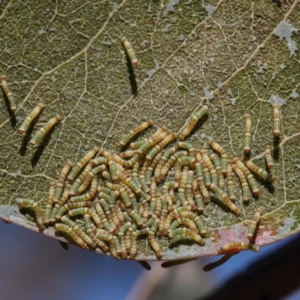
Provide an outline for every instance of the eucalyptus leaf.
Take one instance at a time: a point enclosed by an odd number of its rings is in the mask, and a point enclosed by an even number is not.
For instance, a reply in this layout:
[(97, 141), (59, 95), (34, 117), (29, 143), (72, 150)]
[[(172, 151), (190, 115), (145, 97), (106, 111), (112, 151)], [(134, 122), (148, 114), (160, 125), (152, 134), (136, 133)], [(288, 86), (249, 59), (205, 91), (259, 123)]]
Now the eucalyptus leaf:
[[(252, 128), (251, 159), (262, 168), (265, 164), (263, 155), (266, 145), (274, 147), (274, 166), (271, 172), (276, 179), (270, 186), (259, 182), (260, 196), (256, 199), (251, 198), (247, 206), (242, 202), (240, 189), (236, 202), (241, 211), (239, 217), (213, 202), (206, 206), (204, 220), (207, 233), (205, 246), (185, 245), (172, 249), (167, 247), (167, 241), (161, 241), (164, 248), (163, 259), (170, 260), (217, 254), (220, 247), (226, 243), (247, 241), (248, 221), (252, 219), (257, 208), (261, 207), (263, 212), (255, 244), (261, 246), (280, 240), (299, 231), (300, 202), (300, 63), (298, 50), (300, 43), (300, 1), (198, 1), (194, 0), (128, 1), (28, 1), (2, 0), (0, 7), (0, 73), (4, 74), (17, 104), (16, 113), (11, 112), (5, 94), (1, 95), (0, 132), (0, 218), (32, 229), (36, 228), (33, 222), (19, 212), (15, 202), (17, 198), (28, 198), (46, 204), (50, 182), (57, 180), (61, 170), (68, 160), (75, 162), (95, 146), (118, 152), (120, 139), (133, 128), (150, 119), (159, 127), (164, 125), (179, 134), (189, 117), (205, 104), (209, 106), (209, 117), (186, 139), (196, 148), (209, 149), (208, 141), (211, 137), (225, 148), (229, 157), (243, 158), (244, 114), (251, 114)], [(35, 126), (40, 127), (57, 114), (64, 118), (54, 129), (46, 145), (40, 149), (30, 146), (27, 139), (18, 132), (19, 125), (40, 101), (46, 105)], [(124, 35), (131, 43), (139, 62), (137, 67), (130, 69), (120, 40)], [(273, 133), (273, 103), (280, 104), (281, 120), (280, 140), (276, 143)], [(137, 260), (157, 259), (144, 241), (140, 242)], [(53, 229), (49, 228), (44, 233), (54, 237)]]

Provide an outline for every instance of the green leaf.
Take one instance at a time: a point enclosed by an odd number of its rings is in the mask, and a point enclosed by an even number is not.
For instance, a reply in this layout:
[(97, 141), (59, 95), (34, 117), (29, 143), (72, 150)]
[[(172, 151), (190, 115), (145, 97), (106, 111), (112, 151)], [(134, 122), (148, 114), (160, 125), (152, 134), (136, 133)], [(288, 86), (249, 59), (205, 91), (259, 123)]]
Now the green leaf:
[[(118, 151), (118, 143), (124, 134), (146, 120), (152, 119), (157, 126), (165, 126), (176, 132), (180, 131), (189, 117), (204, 104), (209, 104), (209, 117), (188, 139), (196, 148), (209, 149), (208, 138), (212, 137), (225, 148), (229, 157), (243, 157), (244, 115), (250, 113), (253, 127), (252, 134), (251, 157), (260, 167), (264, 167), (263, 153), (266, 145), (279, 146), (272, 173), (276, 179), (271, 188), (259, 182), (260, 195), (258, 199), (251, 199), (248, 205), (243, 204), (240, 193), (236, 203), (242, 212), (239, 218), (214, 202), (206, 206), (204, 220), (208, 233), (205, 246), (184, 246), (167, 250), (168, 241), (161, 241), (164, 247), (164, 259), (175, 259), (217, 254), (217, 250), (226, 243), (236, 241), (247, 241), (247, 220), (251, 220), (257, 208), (261, 207), (263, 212), (256, 243), (260, 246), (282, 239), (298, 231), (300, 219), (300, 125), (300, 62), (297, 57), (300, 39), (299, 1), (258, 1), (254, 3), (247, 1), (153, 1), (98, 1), (94, 3), (82, 1), (61, 2), (37, 1), (22, 2), (3, 0), (0, 9), (0, 73), (5, 74), (9, 87), (13, 92), (18, 108), (15, 115), (8, 110), (6, 98), (1, 96), (0, 131), (0, 218), (31, 228), (33, 223), (19, 213), (15, 198), (28, 198), (46, 204), (50, 181), (56, 180), (62, 168), (68, 160), (75, 162), (95, 146)], [(35, 126), (40, 127), (58, 113), (64, 119), (54, 130), (47, 144), (41, 149), (31, 147), (17, 129), (28, 114), (40, 101), (46, 105)], [(139, 65), (134, 70), (135, 80), (130, 74), (124, 51), (119, 39), (124, 36), (130, 41), (139, 60)], [(282, 123), (279, 145), (274, 142), (273, 129), (273, 110), (270, 101), (287, 101), (280, 107)], [(137, 259), (156, 259), (154, 255), (142, 240)], [(44, 233), (54, 236), (51, 230)]]

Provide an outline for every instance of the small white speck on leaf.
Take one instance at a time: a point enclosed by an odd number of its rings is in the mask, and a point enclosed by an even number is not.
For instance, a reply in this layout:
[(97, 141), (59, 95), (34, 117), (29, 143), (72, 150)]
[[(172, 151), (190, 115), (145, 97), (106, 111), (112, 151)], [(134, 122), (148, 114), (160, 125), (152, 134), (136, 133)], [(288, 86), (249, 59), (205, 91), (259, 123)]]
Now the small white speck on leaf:
[(205, 5), (207, 6), (203, 5), (204, 10), (205, 9), (209, 16), (213, 14), (216, 8), (214, 7), (216, 6), (209, 5)]
[(295, 51), (299, 50), (298, 49), (296, 42), (293, 40), (291, 40), (287, 42), (287, 44), (291, 54), (290, 56), (291, 56), (295, 55)]
[(180, 1), (181, 0), (170, 0), (169, 3), (168, 3), (166, 8), (167, 12), (174, 12), (174, 6), (178, 4)]
[(291, 25), (288, 21), (282, 21), (282, 22), (278, 24), (278, 25), (274, 30), (274, 34), (280, 38), (280, 40), (284, 38), (287, 40), (292, 38), (291, 37), (291, 36), (293, 32), (297, 32), (297, 29), (292, 26)]
[(179, 41), (183, 41), (185, 38), (185, 36), (181, 34), (178, 38), (177, 40)]
[(235, 105), (236, 103), (237, 98), (232, 98), (228, 99), (230, 100), (232, 105)]
[(290, 51), (290, 56), (291, 56), (295, 55), (295, 51), (297, 51), (298, 50), (296, 42), (291, 38), (293, 33), (298, 31), (298, 29), (293, 27), (289, 22), (290, 21), (281, 21), (283, 22), (279, 23), (277, 27), (273, 30), (274, 35), (278, 36), (280, 40), (285, 39), (287, 43), (288, 48)]
[(210, 100), (214, 98), (213, 94), (210, 92), (208, 88), (210, 87), (207, 87), (209, 86), (203, 88), (204, 91), (205, 97), (205, 98), (207, 101), (208, 104)]
[(287, 100), (278, 96), (279, 95), (271, 95), (270, 99), (269, 100), (270, 103), (273, 104), (278, 104), (280, 106), (285, 105), (287, 102)]
[(118, 4), (116, 2), (112, 2), (112, 6), (115, 11), (118, 7)]
[(294, 214), (294, 210), (293, 210), (289, 213), (290, 217), (285, 220), (283, 226), (278, 228), (278, 231), (277, 236), (279, 237), (283, 237), (287, 235), (291, 232), (291, 230), (294, 225), (295, 221)]
[(214, 116), (213, 114), (211, 120), (214, 121), (215, 121), (219, 118), (218, 117), (215, 113)]
[(168, 24), (162, 29), (163, 30), (161, 31), (166, 33), (170, 31), (170, 29), (169, 29), (171, 25), (172, 24)]
[(104, 37), (101, 42), (103, 45), (111, 45), (112, 43), (112, 41), (106, 37)]
[(38, 32), (39, 35), (41, 35), (45, 33), (46, 31), (45, 32), (44, 27), (42, 27)]
[(283, 63), (279, 65), (280, 69), (283, 69), (287, 66)]
[(149, 43), (148, 40), (144, 40), (141, 44), (141, 45), (144, 49), (148, 44)]
[(290, 96), (291, 98), (295, 99), (299, 98), (299, 94), (295, 91), (293, 91)]
[(147, 73), (148, 76), (152, 76), (159, 67), (159, 65), (158, 61), (155, 60), (155, 68), (148, 70)]

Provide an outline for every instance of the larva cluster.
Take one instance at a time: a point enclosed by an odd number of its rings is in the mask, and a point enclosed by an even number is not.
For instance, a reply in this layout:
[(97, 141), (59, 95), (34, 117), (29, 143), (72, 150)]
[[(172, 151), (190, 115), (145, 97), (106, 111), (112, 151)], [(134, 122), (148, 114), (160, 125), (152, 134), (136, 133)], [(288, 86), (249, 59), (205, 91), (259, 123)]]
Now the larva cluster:
[[(75, 164), (68, 162), (62, 170), (57, 183), (51, 182), (48, 199), (42, 218), (40, 205), (28, 199), (16, 201), (21, 209), (24, 205), (35, 213), (37, 224), (42, 231), (45, 226), (54, 226), (55, 230), (68, 236), (81, 247), (92, 249), (99, 248), (104, 252), (108, 251), (116, 259), (134, 259), (139, 251), (139, 240), (146, 239), (159, 260), (164, 258), (164, 250), (160, 243), (160, 238), (169, 239), (170, 245), (179, 244), (187, 240), (191, 241), (201, 246), (205, 245), (205, 239), (207, 232), (202, 215), (212, 196), (218, 198), (223, 207), (237, 216), (241, 214), (240, 205), (233, 202), (237, 196), (235, 192), (238, 188), (242, 190), (244, 201), (249, 201), (252, 195), (258, 196), (258, 188), (251, 172), (261, 173), (237, 158), (228, 161), (225, 149), (215, 141), (210, 141), (210, 145), (216, 153), (211, 153), (207, 150), (194, 148), (188, 142), (180, 142), (176, 145), (170, 145), (178, 135), (163, 127), (148, 137), (128, 144), (130, 149), (122, 149), (120, 154), (95, 147), (89, 151)], [(153, 121), (148, 121), (129, 132), (121, 142), (121, 147), (127, 145), (134, 135), (152, 125)], [(246, 249), (258, 250), (254, 247), (239, 242), (224, 246), (219, 252), (222, 253)], [(197, 113), (197, 118), (207, 112), (208, 107), (206, 106)], [(237, 174), (242, 184), (236, 186), (233, 171)], [(253, 220), (257, 224), (258, 216)], [(254, 232), (249, 229), (249, 236)], [(266, 180), (270, 177), (261, 176)]]

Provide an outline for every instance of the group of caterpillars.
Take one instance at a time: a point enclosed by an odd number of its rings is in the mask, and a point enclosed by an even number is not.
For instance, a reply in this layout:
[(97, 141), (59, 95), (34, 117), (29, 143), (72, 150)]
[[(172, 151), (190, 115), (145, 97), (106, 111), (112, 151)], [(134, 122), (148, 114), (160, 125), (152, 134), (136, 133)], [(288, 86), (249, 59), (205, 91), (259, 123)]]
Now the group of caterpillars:
[[(47, 134), (47, 133), (51, 131), (54, 126), (62, 120), (62, 118), (60, 115), (56, 115), (56, 116), (50, 119), (43, 127), (36, 131), (32, 138), (30, 142), (30, 144), (34, 146), (39, 145), (43, 142), (43, 140)], [(30, 126), (46, 106), (42, 103), (39, 103), (30, 113), (25, 119), (21, 125), (19, 129), (19, 134), (23, 134), (28, 130)], [(0, 75), (1, 86), (4, 93), (9, 101), (10, 107), (10, 109), (14, 114), (17, 109), (15, 101), (12, 93), (8, 87), (7, 83), (6, 78), (3, 74), (1, 77)]]
[[(212, 195), (218, 198), (233, 213), (240, 216), (240, 211), (234, 203), (235, 199), (234, 172), (241, 182), (242, 198), (245, 203), (249, 201), (252, 193), (257, 198), (259, 191), (252, 173), (267, 181), (274, 181), (270, 171), (273, 166), (270, 145), (266, 146), (265, 158), (268, 171), (261, 169), (248, 159), (251, 148), (251, 123), (250, 114), (245, 114), (244, 162), (235, 157), (229, 161), (224, 147), (212, 140), (208, 143), (215, 152), (209, 155), (207, 150), (196, 149), (188, 142), (178, 142), (176, 146), (167, 148), (178, 136), (165, 127), (160, 128), (148, 138), (132, 142), (129, 149), (123, 151), (119, 154), (95, 148), (90, 151), (78, 162), (74, 165), (69, 161), (62, 170), (57, 183), (51, 181), (47, 205), (42, 209), (40, 202), (35, 202), (29, 199), (16, 199), (20, 209), (30, 209), (34, 214), (38, 227), (42, 231), (49, 226), (53, 226), (57, 232), (71, 238), (76, 243), (83, 248), (100, 249), (104, 252), (109, 252), (116, 259), (134, 259), (138, 251), (139, 239), (147, 238), (158, 259), (164, 258), (159, 239), (164, 237), (170, 240), (170, 245), (176, 245), (188, 240), (201, 246), (205, 245), (206, 230), (201, 216)], [(207, 266), (207, 271), (241, 250), (260, 250), (253, 242), (253, 236), (260, 218), (261, 209), (259, 208), (249, 226), (248, 238), (250, 243), (238, 242), (225, 244), (217, 252), (226, 256), (218, 262)], [(183, 141), (191, 132), (200, 118), (207, 114), (209, 108), (205, 105), (190, 118), (178, 137)], [(30, 143), (34, 145), (40, 144), (46, 135), (62, 119), (58, 114), (35, 133)], [(25, 119), (18, 130), (23, 135), (44, 108), (45, 104), (39, 103)], [(137, 134), (154, 124), (150, 119), (131, 131), (119, 142), (123, 150)], [(13, 95), (8, 87), (5, 76), (0, 76), (1, 87), (9, 102), (13, 114), (17, 109)], [(138, 61), (131, 45), (124, 36), (121, 40), (133, 66), (138, 66)], [(278, 105), (274, 103), (274, 136), (279, 138), (280, 128), (280, 114)]]
[[(273, 166), (270, 146), (266, 148), (265, 156), (267, 171), (258, 167), (249, 159), (241, 160), (237, 158), (229, 159), (224, 148), (216, 141), (210, 140), (209, 144), (213, 151), (210, 156), (207, 150), (194, 148), (190, 143), (182, 141), (176, 143), (177, 134), (163, 126), (148, 137), (129, 143), (137, 135), (151, 126), (153, 122), (149, 120), (129, 132), (120, 142), (121, 150), (120, 154), (95, 147), (84, 155), (77, 163), (67, 162), (60, 173), (58, 181), (50, 183), (49, 196), (46, 205), (27, 199), (16, 199), (20, 209), (28, 209), (35, 214), (35, 219), (41, 232), (45, 227), (54, 226), (57, 233), (73, 240), (82, 248), (99, 249), (104, 252), (109, 252), (116, 259), (134, 259), (139, 251), (139, 240), (147, 240), (158, 259), (164, 259), (160, 239), (169, 240), (169, 246), (175, 246), (187, 242), (205, 246), (204, 239), (207, 233), (202, 217), (205, 207), (210, 201), (211, 196), (218, 198), (224, 208), (238, 216), (241, 212), (235, 203), (237, 189), (241, 189), (243, 201), (248, 202), (251, 195), (258, 198), (259, 190), (252, 173), (266, 181), (274, 181), (270, 171)], [(239, 242), (225, 244), (218, 250), (219, 254), (231, 255), (242, 250), (258, 251), (253, 238), (261, 213), (260, 207), (249, 225), (248, 235), (249, 243)], [(208, 106), (205, 105), (191, 117), (179, 135), (179, 139), (183, 140), (189, 135), (200, 118), (208, 113)], [(246, 126), (244, 144), (244, 153), (249, 155), (251, 143), (251, 123), (250, 116), (246, 114)], [(274, 123), (274, 135), (279, 136), (278, 118)], [(235, 187), (234, 172), (242, 184)]]

